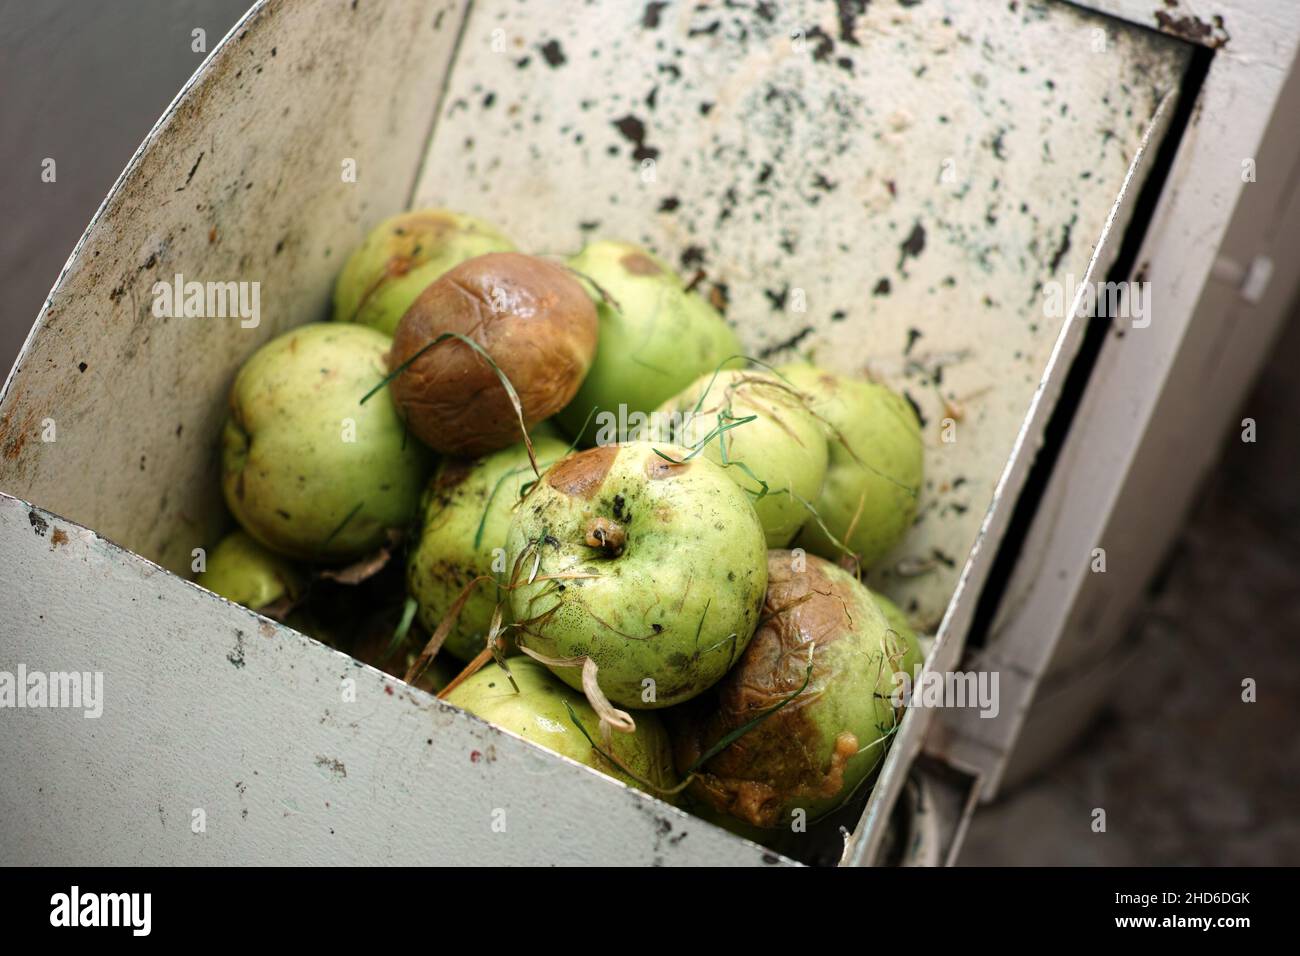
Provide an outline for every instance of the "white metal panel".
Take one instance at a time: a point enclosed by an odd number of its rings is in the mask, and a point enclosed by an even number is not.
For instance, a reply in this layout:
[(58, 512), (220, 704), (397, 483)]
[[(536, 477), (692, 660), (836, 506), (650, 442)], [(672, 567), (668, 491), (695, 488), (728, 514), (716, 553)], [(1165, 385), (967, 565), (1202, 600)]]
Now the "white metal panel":
[[(1073, 318), (1063, 330), (999, 484), (971, 556), (959, 580), (926, 667), (940, 673), (973, 668), (995, 671), (999, 668), (963, 662), (964, 640), (974, 615), (977, 600), (1011, 516), (1015, 495), (1024, 483), (1065, 378), (1070, 358), (1077, 348), (1087, 320), (1080, 308), (1081, 296), (1071, 305)], [(1003, 724), (997, 719), (984, 719), (982, 710), (968, 707), (939, 710), (912, 710), (907, 715), (860, 827), (858, 861), (871, 861), (895, 798), (902, 788), (905, 769), (916, 759), (937, 716), (942, 716), (941, 732), (955, 716), (963, 725), (986, 724), (998, 729)], [(1175, 97), (1172, 93), (1163, 102), (1109, 214), (1107, 224), (1079, 281), (1081, 285), (1098, 282), (1107, 274), (1157, 145), (1166, 130)], [(951, 844), (946, 859), (954, 860), (987, 766), (977, 761), (969, 761), (945, 750), (942, 741), (929, 746), (963, 774), (975, 778), (953, 836), (944, 838)], [(1012, 657), (1002, 663), (1009, 677), (1023, 678), (1020, 661)]]
[[(646, 243), (690, 275), (698, 266), (708, 274), (703, 289), (725, 288), (728, 316), (751, 353), (779, 363), (805, 352), (831, 368), (880, 378), (909, 395), (925, 418), (926, 480), (917, 525), (870, 579), (932, 632), (946, 610), (1069, 311), (1045, 314), (1043, 284), (1083, 275), (1156, 108), (1181, 78), (1188, 56), (1184, 45), (1060, 3), (980, 3), (934, 0), (915, 5), (808, 2), (752, 5), (478, 2), (473, 4), (416, 196), (418, 203), (451, 204), (500, 223), (527, 249), (564, 254), (599, 236)], [(956, 442), (943, 443), (943, 419), (957, 415)], [(893, 573), (900, 561), (929, 570), (914, 577)]]
[[(1109, 657), (1123, 637), (1134, 606), (1171, 542), (1186, 510), (1296, 293), (1295, 277), (1278, 276), (1260, 303), (1244, 303), (1235, 289), (1210, 278), (1221, 255), (1246, 263), (1259, 253), (1283, 260), (1298, 243), (1295, 114), (1300, 105), (1300, 77), (1295, 68), (1300, 26), (1294, 3), (1235, 1), (1154, 5), (1127, 0), (1098, 0), (1097, 7), (1216, 48), (1213, 61), (1163, 195), (1137, 258), (1138, 277), (1151, 282), (1152, 324), (1145, 329), (1113, 324), (990, 634), (989, 644), (970, 665), (1001, 671), (1005, 715), (994, 723), (957, 711), (945, 713), (944, 732), (933, 741), (935, 751), (986, 774), (985, 797), (997, 793), (1014, 747), (1024, 748), (1011, 780), (1022, 778), (1070, 745), (1117, 684), (1123, 659)], [(1106, 573), (1091, 573), (1093, 548), (1106, 548)], [(1248, 160), (1258, 170), (1252, 180), (1245, 175)], [(1049, 699), (1030, 711), (1038, 695)]]
[[(223, 600), (49, 513), (0, 494), (0, 593), (7, 595), (0, 623), (0, 670), (102, 672), (103, 716), (88, 718), (81, 709), (2, 709), (0, 717), (0, 865), (241, 864), (683, 865), (780, 864), (782, 858), (598, 773), (528, 743), (291, 630)], [(354, 681), (355, 699), (347, 701), (344, 681)]]

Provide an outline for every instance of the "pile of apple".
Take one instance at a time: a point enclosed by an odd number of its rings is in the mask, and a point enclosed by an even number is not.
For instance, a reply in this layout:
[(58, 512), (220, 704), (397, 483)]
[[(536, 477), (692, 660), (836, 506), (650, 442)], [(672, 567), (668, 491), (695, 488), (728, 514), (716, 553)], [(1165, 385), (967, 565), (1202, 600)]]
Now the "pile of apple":
[[(301, 326), (259, 348), (235, 376), (222, 438), (222, 484), (227, 505), (240, 527), (210, 552), (201, 585), (334, 644), (516, 734), (713, 819), (740, 827), (783, 828), (797, 812), (810, 821), (842, 805), (878, 767), (900, 717), (894, 678), (919, 664), (918, 643), (900, 610), (859, 582), (859, 574), (899, 542), (914, 518), (922, 474), (921, 428), (910, 405), (885, 387), (802, 364), (776, 368), (748, 359), (723, 317), (654, 254), (623, 242), (596, 241), (564, 263), (519, 253), (502, 233), (471, 217), (425, 209), (386, 220), (354, 252), (337, 280), (333, 320)], [(378, 637), (339, 633), (340, 616), (316, 603), (331, 592), (345, 606), (370, 606), (386, 565), (406, 614), (385, 619)]]

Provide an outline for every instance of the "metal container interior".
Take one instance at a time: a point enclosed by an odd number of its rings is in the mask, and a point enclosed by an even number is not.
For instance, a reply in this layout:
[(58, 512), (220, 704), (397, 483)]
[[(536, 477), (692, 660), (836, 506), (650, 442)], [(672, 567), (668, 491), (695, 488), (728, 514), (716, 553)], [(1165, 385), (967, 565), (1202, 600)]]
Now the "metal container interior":
[[(217, 484), (216, 441), (233, 372), (259, 345), (292, 326), (326, 317), (335, 272), (371, 225), (405, 206), (441, 204), (488, 218), (530, 252), (568, 254), (596, 236), (640, 241), (693, 275), (726, 312), (751, 354), (773, 363), (803, 354), (835, 370), (882, 379), (912, 400), (924, 422), (926, 481), (916, 527), (869, 579), (938, 640), (929, 665), (955, 666), (973, 604), (1077, 342), (1079, 321), (1044, 307), (1046, 285), (1103, 277), (1126, 222), (1122, 197), (1141, 183), (1141, 156), (1187, 63), (1182, 43), (1060, 3), (788, 4), (526, 4), (496, 0), (311, 5), (265, 0), (248, 13), (174, 101), (120, 178), (70, 258), (5, 386), (0, 407), (0, 491), (90, 529), (67, 550), (41, 547), (24, 557), (58, 578), (103, 565), (102, 589), (125, 587), (148, 569), (99, 537), (184, 576), (194, 547), (211, 546), (228, 523)], [(928, 718), (909, 711), (873, 794), (863, 794), (845, 823), (794, 856), (862, 863), (875, 859)], [(634, 793), (626, 817), (611, 811), (578, 859), (694, 861), (706, 841), (714, 861), (755, 862), (760, 851), (695, 819), (676, 824), (711, 836), (676, 843), (618, 836), (659, 802)], [(261, 282), (262, 323), (246, 330), (235, 320), (154, 318), (151, 288), (173, 277)], [(128, 667), (132, 648), (112, 621), (96, 637), (51, 627), (29, 599), (2, 628), (8, 644), (45, 656), (62, 640), (110, 666)], [(157, 615), (181, 614), (188, 643), (244, 617), (214, 597), (191, 587), (192, 596), (158, 604)], [(382, 764), (392, 787), (455, 789), (468, 764), (441, 776), (404, 769), (401, 752), (423, 753), (425, 733), (406, 729)], [(204, 703), (169, 694), (168, 715), (218, 734), (231, 704), (211, 687)], [(615, 784), (569, 767), (555, 779), (557, 807), (578, 806)], [(469, 747), (489, 731), (424, 699), (441, 733)], [(342, 656), (302, 638), (285, 646), (303, 669), (334, 674)], [(266, 752), (279, 765), (318, 757), (282, 723), (285, 738)], [(558, 762), (517, 742), (501, 743), (522, 772)], [(4, 534), (32, 536), (25, 505), (0, 507)], [(127, 800), (81, 798), (108, 818), (135, 819)], [(233, 681), (224, 638), (219, 656), (196, 649), (194, 661)], [(478, 843), (422, 834), (448, 854), (484, 853)], [(505, 859), (548, 862), (544, 836)], [(317, 712), (298, 706), (266, 717), (312, 721)], [(38, 744), (9, 741), (7, 756), (20, 758)], [(57, 424), (57, 441), (41, 440), (47, 421)], [(377, 708), (409, 707), (386, 693)], [(375, 826), (358, 812), (348, 826)]]

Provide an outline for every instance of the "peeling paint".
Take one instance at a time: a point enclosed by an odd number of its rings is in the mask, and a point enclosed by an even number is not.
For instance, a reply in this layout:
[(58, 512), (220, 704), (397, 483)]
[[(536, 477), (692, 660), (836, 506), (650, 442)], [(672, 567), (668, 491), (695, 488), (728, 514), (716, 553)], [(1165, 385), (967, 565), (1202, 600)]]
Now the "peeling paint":
[(1190, 13), (1179, 13), (1177, 0), (1170, 2), (1166, 1), (1166, 9), (1158, 9), (1153, 12), (1153, 18), (1161, 31), (1188, 41), (1217, 49), (1227, 45), (1231, 38), (1225, 27), (1224, 18), (1220, 15), (1214, 15), (1209, 23)]
[(347, 770), (345, 764), (340, 760), (322, 755), (317, 755), (315, 762), (316, 766), (327, 770), (333, 775), (340, 778), (347, 778)]

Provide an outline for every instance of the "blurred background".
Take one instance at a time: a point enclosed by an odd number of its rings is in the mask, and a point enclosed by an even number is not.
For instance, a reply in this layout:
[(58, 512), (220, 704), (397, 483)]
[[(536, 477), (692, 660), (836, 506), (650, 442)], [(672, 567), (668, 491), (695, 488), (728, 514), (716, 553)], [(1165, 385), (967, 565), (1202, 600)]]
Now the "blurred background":
[[(1243, 444), (1232, 435), (1141, 614), (1133, 622), (1128, 683), (1074, 751), (1043, 773), (976, 814), (960, 861), (965, 864), (1279, 864), (1300, 862), (1300, 817), (1294, 808), (1300, 781), (1300, 551), (1300, 431), (1294, 414), (1300, 399), (1300, 323), (1293, 319), (1241, 414), (1261, 422), (1256, 444)], [(6, 170), (0, 189), (0, 286), (7, 295), (0, 323), (0, 372), (9, 370), (46, 296), (87, 223), (153, 123), (207, 53), (192, 50), (194, 29), (204, 29), (210, 51), (247, 7), (247, 0), (125, 0), (113, 4), (72, 0), (0, 0), (0, 167)], [(1258, 704), (1275, 734), (1263, 739), (1247, 728), (1246, 710), (1210, 703), (1238, 698), (1243, 668), (1261, 680)], [(48, 156), (57, 161), (57, 183), (40, 181), (41, 162)], [(1107, 833), (1091, 832), (1091, 810), (1107, 810)]]

